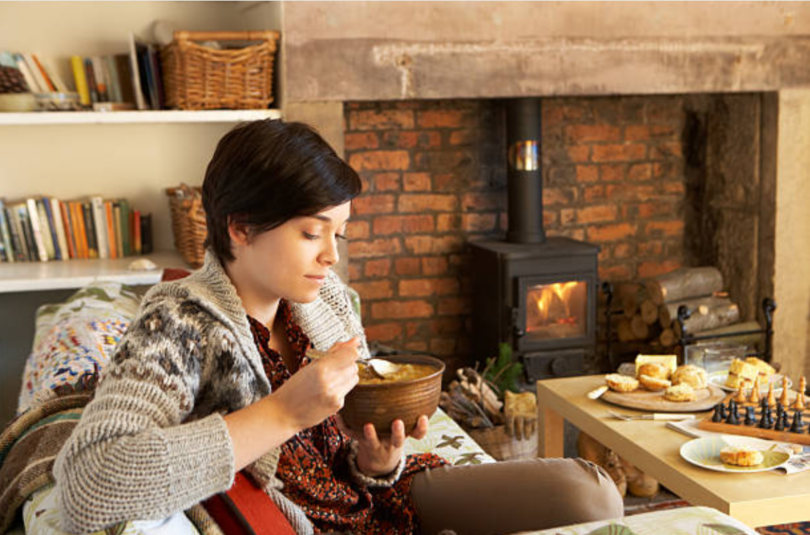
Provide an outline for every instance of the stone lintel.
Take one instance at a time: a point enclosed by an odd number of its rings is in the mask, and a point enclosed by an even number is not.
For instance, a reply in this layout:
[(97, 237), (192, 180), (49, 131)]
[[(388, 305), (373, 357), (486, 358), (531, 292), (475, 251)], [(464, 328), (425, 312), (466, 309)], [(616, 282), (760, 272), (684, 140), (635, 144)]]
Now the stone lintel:
[(527, 96), (665, 94), (716, 92), (758, 92), (810, 87), (810, 37), (723, 37), (684, 39), (680, 38), (582, 39), (568, 38), (529, 39), (507, 42), (455, 42), (397, 41), (381, 39), (316, 39), (286, 44), (286, 76), (282, 86), (289, 101), (366, 101), (412, 99), (505, 98)]

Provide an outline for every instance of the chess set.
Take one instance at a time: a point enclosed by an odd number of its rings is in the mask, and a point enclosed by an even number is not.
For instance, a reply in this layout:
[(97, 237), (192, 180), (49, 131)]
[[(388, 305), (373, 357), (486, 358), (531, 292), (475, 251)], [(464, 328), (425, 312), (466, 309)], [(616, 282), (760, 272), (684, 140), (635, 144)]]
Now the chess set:
[(697, 428), (715, 432), (743, 435), (792, 443), (810, 445), (810, 409), (805, 399), (806, 379), (802, 376), (797, 392), (792, 392), (784, 385), (778, 400), (774, 393), (773, 382), (769, 386), (768, 394), (764, 395), (759, 391), (758, 380), (748, 393), (746, 386), (742, 385), (736, 393), (729, 394), (723, 401), (715, 406), (712, 416), (699, 422)]

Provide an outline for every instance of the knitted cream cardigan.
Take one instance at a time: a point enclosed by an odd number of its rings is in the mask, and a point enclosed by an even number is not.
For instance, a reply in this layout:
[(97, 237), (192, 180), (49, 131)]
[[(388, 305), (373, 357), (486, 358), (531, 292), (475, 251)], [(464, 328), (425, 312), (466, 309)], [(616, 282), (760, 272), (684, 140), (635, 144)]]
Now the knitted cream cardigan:
[[(145, 296), (138, 316), (122, 339), (92, 401), (54, 464), (54, 473), (62, 504), (62, 528), (70, 532), (92, 532), (121, 521), (140, 519), (161, 519), (231, 487), (235, 474), (232, 442), (222, 415), (240, 409), (270, 393), (271, 388), (264, 371), (241, 300), (217, 258), (209, 250), (203, 268), (184, 279), (155, 286)], [(369, 356), (362, 327), (353, 311), (346, 288), (334, 273), (330, 273), (315, 302), (291, 305), (294, 317), (317, 349), (326, 350), (337, 342), (360, 336), (362, 357)], [(297, 533), (313, 533), (313, 528), (301, 510), (280, 492), (281, 484), (275, 477), (279, 454), (278, 447), (251, 464), (248, 469), (285, 514)]]

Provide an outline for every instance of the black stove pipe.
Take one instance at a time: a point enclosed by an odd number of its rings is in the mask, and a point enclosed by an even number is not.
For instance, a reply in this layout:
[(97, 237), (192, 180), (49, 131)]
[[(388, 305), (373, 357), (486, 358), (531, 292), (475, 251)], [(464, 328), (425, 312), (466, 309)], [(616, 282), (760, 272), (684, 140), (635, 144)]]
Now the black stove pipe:
[(520, 98), (506, 100), (507, 175), (508, 213), (508, 226), (506, 240), (512, 243), (544, 243), (546, 238), (543, 226), (542, 179), (541, 144), (541, 98)]

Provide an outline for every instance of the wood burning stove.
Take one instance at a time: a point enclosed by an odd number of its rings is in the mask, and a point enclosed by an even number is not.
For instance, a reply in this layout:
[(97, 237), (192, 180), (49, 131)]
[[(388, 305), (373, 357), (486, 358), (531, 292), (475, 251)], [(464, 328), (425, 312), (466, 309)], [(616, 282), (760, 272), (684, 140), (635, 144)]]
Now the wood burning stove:
[(585, 358), (594, 355), (596, 335), (596, 303), (598, 246), (562, 237), (546, 238), (542, 223), (542, 171), (540, 167), (540, 99), (518, 99), (507, 102), (508, 191), (509, 223), (506, 241), (485, 241), (471, 242), (474, 284), (473, 307), (474, 349), (480, 361), (497, 353), (499, 343), (510, 343), (515, 357), (523, 362), (528, 380), (583, 374)]

